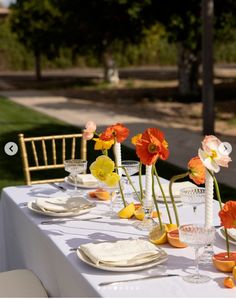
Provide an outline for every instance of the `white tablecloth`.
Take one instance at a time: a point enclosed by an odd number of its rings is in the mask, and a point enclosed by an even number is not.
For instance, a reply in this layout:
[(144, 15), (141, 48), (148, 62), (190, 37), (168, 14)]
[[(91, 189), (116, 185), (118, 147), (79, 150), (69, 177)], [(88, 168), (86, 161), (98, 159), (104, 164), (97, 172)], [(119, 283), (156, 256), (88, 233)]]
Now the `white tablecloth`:
[[(42, 282), (50, 296), (57, 297), (165, 297), (236, 297), (235, 289), (227, 289), (223, 287), (223, 278), (227, 275), (219, 272), (212, 266), (200, 266), (200, 270), (213, 278), (210, 282), (203, 284), (191, 284), (183, 281), (182, 277), (173, 277), (153, 279), (113, 286), (99, 287), (100, 282), (140, 277), (160, 273), (174, 273), (185, 275), (193, 270), (193, 248), (176, 249), (167, 244), (161, 246), (168, 254), (168, 261), (151, 269), (130, 273), (108, 272), (91, 267), (79, 260), (75, 252), (69, 250), (82, 244), (95, 241), (105, 241), (134, 238), (147, 235), (147, 232), (137, 230), (133, 225), (133, 220), (124, 220), (108, 216), (109, 202), (97, 202), (97, 206), (89, 213), (95, 215), (102, 215), (103, 218), (91, 221), (77, 221), (58, 224), (43, 225), (39, 223), (49, 218), (34, 213), (27, 208), (19, 204), (33, 199), (38, 196), (58, 196), (62, 193), (49, 185), (9, 187), (2, 190), (0, 205), (0, 271), (21, 268), (32, 269)], [(192, 207), (178, 207), (181, 223), (191, 223), (197, 216), (199, 221), (204, 222), (203, 204), (197, 208), (197, 215), (193, 214)], [(225, 242), (217, 233), (214, 250), (218, 252), (225, 250)], [(219, 208), (218, 203), (214, 202), (214, 213), (215, 225), (220, 223), (217, 215)], [(167, 220), (165, 211), (161, 205), (163, 215)], [(232, 249), (236, 250), (235, 246), (231, 245)]]

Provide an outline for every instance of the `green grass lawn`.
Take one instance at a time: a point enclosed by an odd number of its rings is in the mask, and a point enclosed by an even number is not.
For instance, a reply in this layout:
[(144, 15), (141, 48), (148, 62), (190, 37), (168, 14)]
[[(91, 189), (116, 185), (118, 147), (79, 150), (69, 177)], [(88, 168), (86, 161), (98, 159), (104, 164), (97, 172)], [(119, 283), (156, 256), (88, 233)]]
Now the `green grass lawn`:
[[(24, 180), (21, 161), (20, 153), (12, 157), (8, 156), (4, 153), (4, 146), (6, 142), (11, 141), (18, 142), (18, 133), (24, 133), (27, 137), (46, 135), (54, 135), (81, 132), (78, 128), (67, 124), (56, 119), (14, 103), (5, 98), (0, 97), (0, 142), (1, 148), (0, 171), (0, 189), (6, 186), (20, 185), (24, 184)], [(184, 172), (185, 170), (179, 168), (169, 163), (158, 160), (157, 167), (159, 175), (165, 178), (170, 179), (173, 175)], [(223, 201), (236, 198), (236, 189), (231, 188), (223, 185), (220, 185)], [(88, 142), (88, 160), (89, 164), (101, 153), (93, 150), (94, 141)], [(122, 152), (123, 156), (127, 159), (137, 159), (135, 151), (126, 147), (123, 147)], [(34, 178), (48, 178), (52, 176), (52, 172), (48, 172), (45, 176), (45, 172), (39, 173)], [(65, 170), (60, 170), (59, 173), (61, 176), (66, 175)], [(48, 147), (48, 150), (50, 154), (50, 147)], [(58, 150), (59, 156), (61, 154)]]

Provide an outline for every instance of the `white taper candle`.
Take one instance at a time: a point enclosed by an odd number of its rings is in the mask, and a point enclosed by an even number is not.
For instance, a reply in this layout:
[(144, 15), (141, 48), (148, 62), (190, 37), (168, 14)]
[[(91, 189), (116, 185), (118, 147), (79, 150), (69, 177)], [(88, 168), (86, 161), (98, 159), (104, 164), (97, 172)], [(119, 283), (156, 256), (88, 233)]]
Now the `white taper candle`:
[(146, 165), (145, 183), (145, 192), (144, 205), (145, 205), (149, 206), (152, 201), (152, 165)]
[(210, 227), (213, 226), (213, 202), (214, 190), (214, 186), (213, 179), (211, 175), (207, 170), (206, 172), (205, 191), (205, 225), (206, 227)]
[[(114, 152), (116, 163), (117, 166), (121, 166), (122, 165), (121, 154), (121, 144), (117, 142), (115, 142), (114, 147)], [(118, 168), (118, 173), (121, 178), (122, 175), (122, 169), (120, 168)]]

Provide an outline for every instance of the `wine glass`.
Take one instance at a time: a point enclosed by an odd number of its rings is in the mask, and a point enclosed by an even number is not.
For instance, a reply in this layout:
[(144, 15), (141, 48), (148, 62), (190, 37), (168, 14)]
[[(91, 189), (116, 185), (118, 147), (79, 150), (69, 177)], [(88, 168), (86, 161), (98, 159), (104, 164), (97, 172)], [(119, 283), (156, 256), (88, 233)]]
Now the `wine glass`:
[(199, 258), (199, 249), (207, 244), (212, 243), (214, 239), (215, 233), (215, 228), (213, 227), (207, 227), (200, 225), (189, 224), (187, 225), (183, 225), (179, 227), (179, 239), (183, 242), (194, 248), (195, 252), (195, 273), (183, 277), (184, 280), (191, 283), (203, 283), (208, 281), (211, 279), (210, 277), (205, 275), (201, 275), (199, 272), (198, 262)]
[(142, 206), (144, 214), (144, 219), (141, 221), (136, 221), (134, 224), (135, 227), (140, 230), (145, 231), (151, 231), (157, 224), (153, 219), (151, 216), (152, 214), (153, 208), (154, 210), (154, 205), (153, 200), (149, 201), (145, 200), (145, 197)]
[[(121, 166), (125, 169), (122, 169), (122, 175), (126, 177), (125, 180), (123, 177), (122, 180), (123, 180), (125, 185), (128, 186), (129, 184), (129, 179), (127, 177), (127, 173), (129, 177), (133, 175), (139, 171), (139, 161), (131, 160), (123, 160)], [(132, 193), (125, 191), (124, 195), (129, 195)], [(124, 190), (126, 189), (125, 187)]]
[(65, 170), (70, 173), (71, 178), (72, 177), (74, 185), (74, 189), (72, 193), (71, 192), (71, 196), (82, 195), (80, 194), (82, 193), (78, 192), (77, 179), (77, 174), (83, 173), (86, 172), (87, 166), (87, 162), (86, 160), (78, 159), (68, 159), (70, 160), (65, 160), (64, 163)]
[(187, 187), (180, 190), (180, 197), (183, 204), (189, 205), (193, 207), (193, 212), (196, 213), (197, 207), (199, 205), (205, 202), (205, 188), (195, 187)]

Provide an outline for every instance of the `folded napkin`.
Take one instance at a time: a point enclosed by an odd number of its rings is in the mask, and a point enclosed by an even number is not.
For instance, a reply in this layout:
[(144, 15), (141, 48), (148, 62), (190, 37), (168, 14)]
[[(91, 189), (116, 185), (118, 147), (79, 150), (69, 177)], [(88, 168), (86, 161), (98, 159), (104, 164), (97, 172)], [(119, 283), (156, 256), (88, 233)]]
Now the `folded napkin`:
[(153, 260), (158, 258), (162, 256), (162, 252), (152, 243), (146, 240), (138, 239), (133, 240), (120, 240), (116, 242), (108, 242), (100, 243), (96, 244), (92, 243), (85, 244), (80, 246), (80, 250), (96, 265), (103, 264), (115, 266), (131, 266), (145, 263)]
[[(78, 174), (77, 177), (77, 183), (85, 186), (91, 186), (96, 185), (98, 184), (98, 180), (91, 174)], [(69, 176), (69, 178), (74, 184), (74, 178), (71, 176)]]
[(232, 239), (236, 241), (236, 229), (232, 228), (231, 229), (227, 229), (228, 234)]
[[(184, 181), (186, 182), (181, 182), (173, 183), (172, 188), (173, 196), (176, 197), (180, 197), (180, 190), (187, 187), (196, 187), (196, 185), (188, 181)], [(170, 197), (169, 190), (169, 183), (164, 183), (166, 184), (162, 184), (162, 187), (166, 197)], [(162, 197), (162, 194), (159, 185), (155, 185), (155, 192), (156, 196)]]
[(75, 197), (71, 198), (37, 198), (35, 201), (35, 205), (43, 211), (48, 211), (60, 213), (61, 212), (67, 212), (74, 211), (79, 209), (83, 209), (90, 206), (90, 202), (85, 199), (81, 197)]

